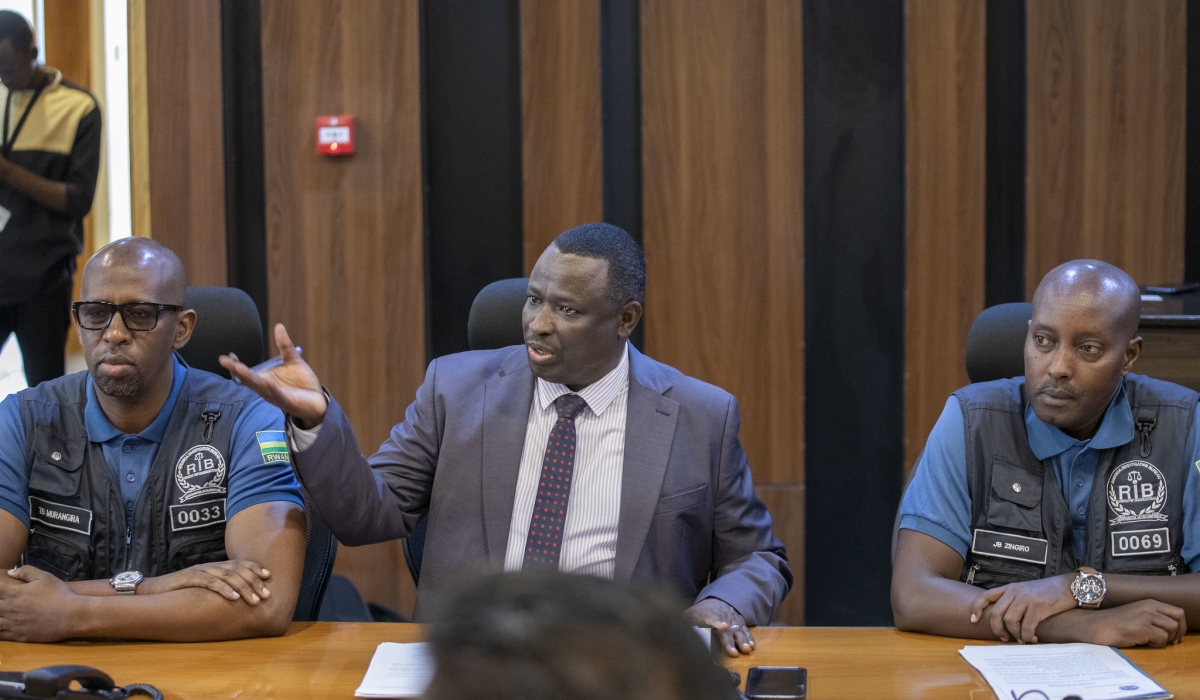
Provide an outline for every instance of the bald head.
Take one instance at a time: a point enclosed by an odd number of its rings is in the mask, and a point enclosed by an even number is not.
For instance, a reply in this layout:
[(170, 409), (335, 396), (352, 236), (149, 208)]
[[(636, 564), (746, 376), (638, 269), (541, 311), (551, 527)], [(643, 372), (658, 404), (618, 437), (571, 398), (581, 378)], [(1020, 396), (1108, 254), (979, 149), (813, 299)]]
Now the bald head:
[(1140, 321), (1141, 301), (1139, 287), (1126, 272), (1110, 264), (1098, 260), (1083, 259), (1067, 262), (1053, 269), (1042, 279), (1033, 297), (1033, 306), (1036, 314), (1038, 308), (1046, 304), (1065, 302), (1073, 305), (1094, 307), (1108, 310), (1116, 335), (1126, 340), (1135, 338)]
[(133, 277), (142, 279), (148, 297), (138, 301), (183, 305), (187, 284), (184, 266), (176, 254), (161, 244), (148, 238), (130, 237), (113, 242), (99, 250), (87, 262), (83, 272), (81, 298), (90, 299), (89, 291), (100, 278)]
[(1140, 317), (1140, 291), (1128, 274), (1109, 264), (1094, 260), (1076, 260), (1056, 267), (1043, 278), (1034, 295), (1033, 314), (1025, 344), (1025, 387), (1026, 397), (1038, 418), (1045, 423), (1059, 428), (1078, 441), (1094, 435), (1123, 378), (1132, 368), (1140, 352), (1142, 340), (1137, 334)]

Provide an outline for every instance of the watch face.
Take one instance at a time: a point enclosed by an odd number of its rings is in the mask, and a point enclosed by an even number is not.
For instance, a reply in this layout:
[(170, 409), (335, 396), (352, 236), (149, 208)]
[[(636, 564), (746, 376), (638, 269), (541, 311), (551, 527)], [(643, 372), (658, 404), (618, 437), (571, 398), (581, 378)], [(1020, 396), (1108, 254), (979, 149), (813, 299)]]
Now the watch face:
[(1101, 579), (1097, 576), (1088, 574), (1083, 574), (1076, 582), (1077, 584), (1075, 593), (1077, 600), (1083, 603), (1090, 603), (1101, 599), (1105, 592), (1105, 588)]
[(143, 578), (140, 572), (132, 571), (118, 573), (113, 579), (113, 585), (124, 585), (135, 584)]

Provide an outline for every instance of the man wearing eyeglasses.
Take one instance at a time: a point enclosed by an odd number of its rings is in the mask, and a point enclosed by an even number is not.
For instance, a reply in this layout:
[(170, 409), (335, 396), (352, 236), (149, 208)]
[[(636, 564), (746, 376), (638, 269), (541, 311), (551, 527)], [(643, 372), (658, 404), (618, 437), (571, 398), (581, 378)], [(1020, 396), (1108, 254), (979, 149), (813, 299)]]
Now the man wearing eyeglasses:
[(0, 404), (0, 566), (17, 567), (0, 576), (0, 640), (51, 641), (85, 636), (195, 641), (282, 634), (290, 623), (301, 580), (305, 541), (303, 502), (284, 441), (282, 414), (247, 389), (215, 375), (185, 366), (173, 352), (187, 344), (197, 320), (195, 312), (184, 308), (185, 272), (177, 256), (149, 239), (123, 239), (100, 250), (85, 266), (80, 300), (72, 308), (89, 370), (50, 381), (10, 396)]

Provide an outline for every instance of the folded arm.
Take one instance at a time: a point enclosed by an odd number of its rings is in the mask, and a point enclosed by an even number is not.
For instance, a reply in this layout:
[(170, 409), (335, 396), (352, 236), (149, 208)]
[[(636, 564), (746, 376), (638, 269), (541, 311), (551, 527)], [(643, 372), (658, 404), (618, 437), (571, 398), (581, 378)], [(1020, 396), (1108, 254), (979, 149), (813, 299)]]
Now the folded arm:
[(986, 591), (958, 580), (965, 560), (953, 549), (933, 537), (904, 528), (899, 533), (891, 590), (893, 612), (897, 629), (964, 638), (1011, 640), (1034, 642), (1085, 642), (1124, 647), (1141, 645), (1162, 646), (1181, 641), (1188, 628), (1184, 610), (1150, 596), (1135, 597), (1141, 581), (1124, 581), (1149, 577), (1114, 576), (1122, 590), (1113, 598), (1106, 597), (1104, 610), (1075, 609), (1073, 595), (1068, 602), (1060, 595), (1065, 582), (1068, 596), (1070, 575), (1013, 584)]
[(268, 502), (246, 508), (231, 518), (226, 527), (226, 549), (231, 557), (258, 562), (271, 572), (270, 595), (254, 606), (240, 600), (230, 600), (204, 588), (185, 588), (156, 593), (154, 583), (136, 595), (117, 596), (102, 590), (107, 581), (69, 585), (34, 567), (21, 567), (6, 580), (0, 577), (0, 639), (20, 641), (51, 641), (83, 637), (105, 637), (170, 641), (207, 641), (284, 634), (291, 620), (300, 586), (305, 544), (304, 510), (291, 502)]

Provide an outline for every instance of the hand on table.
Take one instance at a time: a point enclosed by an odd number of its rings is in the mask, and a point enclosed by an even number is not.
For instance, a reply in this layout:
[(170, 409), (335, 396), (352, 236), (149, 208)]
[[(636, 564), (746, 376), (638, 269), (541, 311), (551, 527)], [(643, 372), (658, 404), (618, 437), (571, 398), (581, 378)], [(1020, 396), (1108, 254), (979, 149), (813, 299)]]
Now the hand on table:
[(256, 371), (252, 370), (231, 353), (220, 357), (219, 362), (232, 376), (257, 393), (264, 399), (300, 421), (303, 428), (312, 429), (323, 421), (327, 407), (327, 400), (319, 380), (308, 364), (301, 358), (282, 324), (275, 324), (274, 337), (282, 358), (282, 364)]
[(685, 611), (695, 626), (708, 627), (718, 630), (722, 647), (728, 656), (733, 657), (751, 653), (755, 647), (755, 641), (746, 625), (744, 618), (730, 605), (716, 598), (706, 598)]
[(1159, 648), (1182, 642), (1187, 630), (1185, 611), (1178, 607), (1150, 599), (1092, 612), (1089, 625), (1090, 639), (1083, 640), (1107, 646), (1126, 647), (1146, 645)]
[(65, 583), (49, 573), (31, 566), (24, 566), (7, 571), (8, 577), (0, 577), (0, 639), (8, 641), (33, 642), (55, 642), (73, 636), (72, 621), (76, 617), (77, 603), (80, 599)]
[(270, 578), (270, 572), (257, 563), (246, 560), (230, 560), (200, 564), (169, 574), (144, 581), (137, 589), (138, 594), (155, 594), (187, 588), (203, 588), (214, 592), (231, 601), (242, 599), (253, 607), (271, 595), (264, 581)]
[(985, 610), (989, 605), (993, 606), (988, 613), (991, 630), (1002, 641), (1014, 640), (1020, 643), (1037, 643), (1036, 629), (1040, 622), (1054, 615), (1076, 607), (1076, 601), (1070, 589), (1074, 574), (1066, 574), (1049, 578), (1013, 583), (982, 592), (971, 607), (971, 623), (983, 618)]

